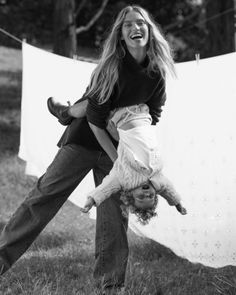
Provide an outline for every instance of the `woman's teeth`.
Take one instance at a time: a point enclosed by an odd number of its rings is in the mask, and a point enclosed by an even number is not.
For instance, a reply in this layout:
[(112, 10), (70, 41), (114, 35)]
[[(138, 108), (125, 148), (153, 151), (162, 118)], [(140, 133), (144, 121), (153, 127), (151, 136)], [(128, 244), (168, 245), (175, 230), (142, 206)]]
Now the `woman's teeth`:
[(149, 185), (143, 185), (142, 188), (145, 189), (149, 189)]
[(142, 35), (140, 34), (134, 34), (136, 35), (132, 35), (131, 38), (132, 40), (137, 39), (143, 38), (142, 37)]

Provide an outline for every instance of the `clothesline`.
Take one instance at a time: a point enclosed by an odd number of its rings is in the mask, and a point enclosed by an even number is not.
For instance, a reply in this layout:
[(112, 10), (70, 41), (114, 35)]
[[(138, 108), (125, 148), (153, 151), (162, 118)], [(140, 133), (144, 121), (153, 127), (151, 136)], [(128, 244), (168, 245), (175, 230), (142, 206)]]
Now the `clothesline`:
[(0, 27), (0, 32), (1, 32), (9, 37), (22, 44), (22, 43), (26, 41), (22, 40), (21, 40), (15, 36), (11, 34), (5, 30), (1, 28)]
[(197, 25), (201, 25), (208, 22), (209, 21), (213, 20), (220, 17), (221, 16), (225, 14), (227, 14), (233, 11), (236, 12), (236, 8), (231, 8), (229, 9), (224, 11), (220, 13), (213, 15), (212, 16), (201, 21), (195, 22), (195, 23), (191, 25), (186, 27), (187, 28), (182, 28), (178, 30), (172, 32), (176, 34), (177, 33), (185, 31), (190, 29)]

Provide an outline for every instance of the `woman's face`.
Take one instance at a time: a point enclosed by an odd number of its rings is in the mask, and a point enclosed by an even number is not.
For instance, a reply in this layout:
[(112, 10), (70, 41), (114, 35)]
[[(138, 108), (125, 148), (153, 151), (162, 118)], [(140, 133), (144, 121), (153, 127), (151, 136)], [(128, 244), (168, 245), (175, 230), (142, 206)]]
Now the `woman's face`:
[(132, 11), (127, 13), (122, 26), (122, 40), (124, 40), (129, 51), (136, 49), (146, 48), (149, 38), (149, 31), (148, 26), (141, 14), (135, 11)]
[(156, 198), (156, 192), (153, 186), (148, 182), (132, 190), (132, 195), (134, 199), (134, 207), (144, 209), (151, 208), (154, 206)]

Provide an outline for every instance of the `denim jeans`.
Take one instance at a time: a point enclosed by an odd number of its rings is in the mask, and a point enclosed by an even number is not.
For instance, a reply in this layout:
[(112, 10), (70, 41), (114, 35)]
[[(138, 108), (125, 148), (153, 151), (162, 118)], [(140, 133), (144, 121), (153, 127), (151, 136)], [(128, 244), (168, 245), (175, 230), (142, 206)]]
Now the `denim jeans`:
[[(76, 187), (91, 169), (93, 170), (94, 178), (96, 185), (100, 184), (104, 176), (108, 174), (112, 166), (112, 162), (104, 152), (88, 150), (81, 146), (73, 144), (69, 144), (62, 147), (58, 152), (56, 156), (44, 175), (40, 177), (35, 187), (29, 194), (12, 216), (5, 226), (0, 236), (0, 275), (6, 271), (18, 260), (48, 223), (55, 215)], [(94, 277), (102, 280), (104, 286), (122, 286), (124, 281), (128, 255), (127, 230), (127, 220), (123, 217), (121, 212), (119, 196), (113, 195), (97, 208), (96, 232), (95, 253), (95, 262)]]

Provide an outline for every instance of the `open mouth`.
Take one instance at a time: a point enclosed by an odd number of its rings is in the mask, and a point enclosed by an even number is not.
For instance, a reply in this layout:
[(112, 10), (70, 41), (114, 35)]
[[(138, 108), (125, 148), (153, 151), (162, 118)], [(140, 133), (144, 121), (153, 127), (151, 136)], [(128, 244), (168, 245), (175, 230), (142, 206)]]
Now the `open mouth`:
[(129, 37), (133, 40), (136, 40), (144, 38), (143, 37), (141, 33), (137, 33), (132, 35)]
[(149, 184), (146, 184), (142, 186), (142, 189), (146, 190), (150, 188)]

